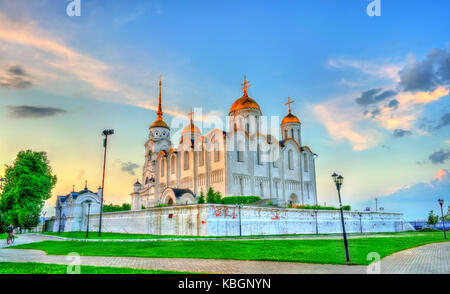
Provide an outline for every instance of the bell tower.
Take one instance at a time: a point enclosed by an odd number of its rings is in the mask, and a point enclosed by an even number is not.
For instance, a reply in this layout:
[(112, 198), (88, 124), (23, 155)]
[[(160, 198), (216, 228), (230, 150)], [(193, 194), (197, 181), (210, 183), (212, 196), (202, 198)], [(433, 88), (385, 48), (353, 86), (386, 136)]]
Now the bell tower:
[(171, 147), (170, 134), (170, 130), (169, 126), (165, 123), (163, 119), (162, 102), (162, 80), (160, 76), (159, 84), (159, 88), (158, 109), (156, 113), (157, 117), (156, 121), (149, 127), (149, 138), (145, 144), (145, 160), (143, 178), (143, 183), (145, 186), (151, 183), (155, 176), (155, 163), (157, 156), (160, 151), (168, 151)]

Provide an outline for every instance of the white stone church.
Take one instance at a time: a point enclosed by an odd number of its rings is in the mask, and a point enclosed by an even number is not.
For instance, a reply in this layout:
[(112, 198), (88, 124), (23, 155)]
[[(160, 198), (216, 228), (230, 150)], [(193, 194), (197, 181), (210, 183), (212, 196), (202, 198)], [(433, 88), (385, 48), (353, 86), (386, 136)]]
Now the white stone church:
[(291, 111), (290, 105), (293, 101), (288, 100), (289, 112), (282, 120), (280, 126), (282, 140), (278, 140), (279, 134), (271, 135), (263, 132), (264, 128), (261, 109), (257, 102), (248, 96), (247, 90), (250, 86), (245, 78), (243, 85), (243, 95), (232, 104), (227, 120), (229, 131), (214, 129), (203, 135), (199, 128), (194, 125), (191, 112), (191, 121), (182, 131), (181, 139), (176, 148), (172, 146), (170, 135), (170, 127), (164, 122), (161, 99), (161, 79), (159, 83), (159, 101), (156, 121), (150, 126), (149, 138), (145, 144), (145, 161), (142, 178), (142, 183), (136, 182), (131, 197), (132, 210), (151, 207), (159, 204), (176, 205), (195, 204), (201, 192), (206, 193), (210, 187), (215, 191), (219, 191), (223, 197), (232, 196), (258, 196), (262, 199), (269, 199), (278, 206), (306, 204), (313, 205), (317, 204), (315, 165), (315, 155), (308, 146), (302, 145), (301, 134), (301, 122)]

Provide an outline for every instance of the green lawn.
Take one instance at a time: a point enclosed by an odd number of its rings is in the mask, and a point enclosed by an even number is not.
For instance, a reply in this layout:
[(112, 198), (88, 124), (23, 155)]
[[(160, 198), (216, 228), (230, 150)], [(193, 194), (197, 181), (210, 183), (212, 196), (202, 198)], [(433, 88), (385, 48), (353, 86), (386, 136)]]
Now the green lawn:
[[(274, 237), (282, 237), (305, 236), (319, 236), (334, 235), (339, 236), (342, 234), (301, 234), (279, 235), (265, 235), (239, 236), (197, 236), (175, 235), (162, 235), (140, 234), (119, 233), (115, 233), (103, 232), (101, 237), (98, 236), (98, 232), (89, 232), (89, 239), (103, 239), (107, 240), (122, 239), (172, 239), (177, 238), (182, 239), (223, 238), (251, 238)], [(76, 231), (78, 232), (62, 232), (59, 234), (56, 232), (46, 232), (41, 234), (52, 236), (58, 236), (66, 238), (81, 239), (86, 239), (86, 232)], [(400, 234), (402, 233), (367, 233), (367, 235), (386, 234), (386, 235), (395, 234)], [(351, 236), (354, 235), (359, 236), (359, 233), (347, 234)], [(411, 232), (405, 232), (403, 234), (409, 233)]]
[[(29, 249), (40, 249), (51, 255), (65, 255), (71, 252), (76, 252), (81, 255), (92, 256), (117, 256), (175, 258), (202, 258), (225, 259), (283, 261), (334, 264), (345, 264), (345, 254), (342, 240), (275, 240), (197, 241), (172, 241), (150, 242), (106, 242), (60, 241), (49, 241), (15, 246), (8, 248)], [(383, 257), (402, 250), (431, 243), (443, 241), (442, 233), (429, 232), (431, 233), (420, 233), (398, 234), (391, 237), (362, 238), (349, 240), (349, 248), (351, 261), (355, 264), (368, 265), (371, 261), (365, 260), (369, 252), (377, 252)]]
[[(38, 263), (22, 263), (0, 262), (0, 274), (67, 274), (67, 265), (52, 264)], [(125, 268), (106, 267), (86, 266), (80, 266), (80, 274), (183, 274), (183, 272), (152, 270), (131, 269)]]

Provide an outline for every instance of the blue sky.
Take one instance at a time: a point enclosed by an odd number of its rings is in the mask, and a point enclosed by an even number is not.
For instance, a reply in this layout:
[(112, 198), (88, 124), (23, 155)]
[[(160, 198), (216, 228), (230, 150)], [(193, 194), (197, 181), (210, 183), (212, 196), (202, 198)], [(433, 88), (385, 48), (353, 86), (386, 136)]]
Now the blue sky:
[(423, 191), (424, 203), (414, 208), (397, 208), (394, 202), (408, 203), (408, 196), (395, 196), (419, 183), (430, 183), (438, 173), (448, 173), (450, 153), (449, 123), (450, 3), (446, 1), (381, 1), (381, 17), (369, 17), (366, 13), (367, 0), (305, 1), (104, 1), (81, 0), (81, 17), (66, 16), (67, 1), (0, 1), (0, 125), (0, 165), (10, 164), (20, 149), (46, 150), (59, 180), (53, 195), (68, 193), (74, 184), (81, 189), (86, 178), (93, 187), (99, 186), (101, 173), (101, 139), (98, 135), (103, 128), (115, 128), (117, 133), (112, 139), (107, 182), (110, 201), (116, 203), (128, 202), (132, 184), (140, 175), (148, 126), (154, 121), (158, 78), (162, 73), (166, 122), (175, 115), (188, 113), (190, 107), (202, 107), (203, 114), (225, 116), (234, 100), (241, 96), (240, 85), (245, 74), (252, 84), (248, 94), (260, 104), (263, 114), (284, 116), (288, 111), (283, 105), (289, 95), (294, 99), (293, 112), (302, 120), (303, 142), (319, 155), (316, 162), (320, 203), (336, 204), (335, 190), (329, 176), (335, 170), (344, 175), (343, 198), (359, 210), (373, 202), (374, 196), (384, 200), (385, 210), (405, 210), (409, 218), (422, 218), (442, 195), (432, 196)]

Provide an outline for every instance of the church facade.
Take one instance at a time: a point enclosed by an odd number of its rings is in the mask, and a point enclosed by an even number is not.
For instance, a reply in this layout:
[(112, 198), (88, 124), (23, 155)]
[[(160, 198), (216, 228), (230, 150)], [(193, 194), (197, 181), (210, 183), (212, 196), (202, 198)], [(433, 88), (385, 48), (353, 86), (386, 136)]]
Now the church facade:
[(289, 112), (280, 123), (281, 141), (279, 134), (271, 135), (264, 130), (261, 108), (256, 101), (248, 96), (248, 81), (244, 79), (242, 97), (236, 100), (231, 106), (227, 120), (228, 130), (214, 129), (204, 135), (193, 122), (191, 110), (191, 122), (182, 129), (181, 139), (177, 146), (173, 146), (170, 137), (170, 127), (163, 121), (161, 90), (162, 84), (160, 79), (157, 119), (150, 127), (149, 136), (145, 146), (145, 161), (143, 169), (142, 182), (135, 182), (131, 195), (131, 205), (133, 210), (152, 207), (160, 204), (173, 205), (195, 204), (201, 192), (206, 193), (210, 188), (221, 193), (222, 197), (233, 196), (258, 196), (262, 199), (269, 199), (275, 204), (281, 207), (288, 205), (317, 205), (315, 162), (315, 155), (308, 146), (302, 145), (301, 132), (301, 122), (291, 111), (290, 105), (293, 101), (288, 100)]

